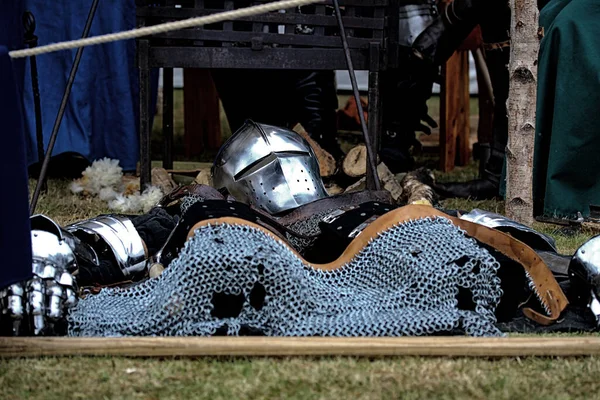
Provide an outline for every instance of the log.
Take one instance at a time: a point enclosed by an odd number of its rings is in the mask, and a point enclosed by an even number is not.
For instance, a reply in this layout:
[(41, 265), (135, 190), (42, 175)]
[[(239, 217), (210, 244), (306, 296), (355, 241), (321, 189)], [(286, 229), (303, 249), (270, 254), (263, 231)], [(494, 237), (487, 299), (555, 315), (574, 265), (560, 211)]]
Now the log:
[(163, 193), (170, 193), (177, 185), (173, 180), (167, 171), (163, 168), (153, 168), (151, 171), (151, 177), (152, 185), (159, 187)]
[(302, 126), (301, 124), (298, 124), (292, 129), (297, 133), (301, 135), (309, 144), (315, 153), (319, 163), (321, 177), (329, 177), (335, 174), (337, 167), (336, 161), (333, 156), (326, 151), (315, 141), (314, 141)]
[(210, 172), (210, 170), (201, 170), (198, 174), (194, 180), (195, 183), (201, 184), (209, 186), (212, 186), (212, 178)]
[(423, 168), (407, 173), (402, 179), (400, 183), (402, 191), (401, 201), (406, 204), (416, 204), (433, 205), (437, 203), (437, 196), (432, 188), (434, 177), (430, 170)]
[(366, 145), (358, 145), (351, 149), (346, 155), (343, 161), (342, 165), (342, 169), (345, 174), (351, 177), (361, 177), (366, 174), (367, 154)]
[(357, 192), (366, 190), (366, 177), (364, 177), (359, 180), (353, 184), (347, 187), (344, 193)]
[(540, 356), (600, 356), (600, 338), (592, 336), (566, 337), (541, 337), (475, 338), (460, 336), (452, 337), (362, 337), (354, 338), (312, 337), (308, 338), (292, 337), (155, 337), (85, 338), (57, 337), (32, 338), (18, 337), (0, 337), (0, 358), (15, 357), (66, 356), (111, 356), (144, 357), (259, 356), (351, 356), (374, 357), (397, 356), (504, 357)]
[(535, 133), (536, 101), (537, 90), (536, 86), (537, 68), (537, 59), (541, 34), (538, 28), (538, 10), (535, 0), (510, 0), (511, 14), (511, 50), (509, 68), (509, 94), (507, 103), (508, 121), (508, 144), (506, 150), (507, 170), (506, 193), (506, 213), (507, 217), (530, 226), (534, 222), (533, 211), (533, 160)]
[[(354, 147), (348, 152), (344, 158), (342, 165), (342, 169), (345, 174), (350, 177), (354, 178), (358, 178), (366, 175), (367, 157), (367, 152), (366, 147), (363, 143)], [(378, 162), (380, 161), (378, 156)]]
[(332, 196), (343, 193), (344, 191), (344, 189), (340, 186), (336, 184), (327, 184), (326, 183), (325, 188), (329, 196)]
[[(394, 201), (398, 201), (402, 194), (403, 189), (398, 181), (395, 176), (384, 163), (380, 163), (377, 167), (377, 171), (379, 176), (381, 185), (383, 190), (389, 191)], [(366, 177), (363, 176), (362, 178), (353, 184), (347, 187), (345, 191), (346, 193), (359, 191), (366, 190)]]
[(403, 189), (393, 173), (389, 169), (384, 163), (380, 163), (377, 168), (378, 173), (380, 180), (382, 189), (389, 191), (394, 201), (398, 201), (402, 195)]

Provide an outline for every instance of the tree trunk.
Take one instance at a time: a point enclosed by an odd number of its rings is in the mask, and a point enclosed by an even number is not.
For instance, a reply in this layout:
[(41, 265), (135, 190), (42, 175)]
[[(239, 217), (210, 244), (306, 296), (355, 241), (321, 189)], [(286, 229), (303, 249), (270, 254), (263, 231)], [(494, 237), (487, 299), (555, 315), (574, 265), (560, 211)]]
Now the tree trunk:
[(536, 104), (537, 60), (539, 47), (538, 16), (538, 10), (535, 0), (509, 0), (512, 12), (511, 23), (511, 51), (509, 68), (510, 80), (507, 106), (508, 116), (508, 143), (506, 151), (507, 169), (506, 196), (506, 213), (508, 217), (522, 223), (530, 225), (533, 221), (533, 193), (532, 186)]

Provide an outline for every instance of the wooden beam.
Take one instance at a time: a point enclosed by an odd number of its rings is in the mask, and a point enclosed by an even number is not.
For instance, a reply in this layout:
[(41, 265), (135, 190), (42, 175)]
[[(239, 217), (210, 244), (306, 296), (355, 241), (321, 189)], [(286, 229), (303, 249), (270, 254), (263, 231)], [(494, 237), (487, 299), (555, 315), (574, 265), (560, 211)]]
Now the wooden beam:
[(509, 68), (509, 94), (507, 103), (508, 121), (508, 143), (506, 151), (507, 172), (506, 191), (506, 213), (507, 217), (528, 225), (533, 224), (533, 162), (535, 130), (537, 83), (537, 61), (540, 38), (537, 3), (533, 0), (510, 0), (511, 14), (511, 26), (510, 30), (511, 44), (511, 50)]
[(443, 80), (441, 93), (440, 116), (440, 169), (445, 172), (453, 170), (455, 165), (467, 165), (470, 155), (470, 150), (469, 89), (469, 67), (468, 50), (457, 50), (442, 68)]
[(445, 337), (346, 338), (318, 337), (304, 338), (282, 337), (167, 337), (99, 338), (6, 338), (0, 338), (0, 358), (13, 357), (70, 356), (185, 357), (216, 356), (363, 356), (367, 357), (402, 356), (504, 357), (529, 356), (600, 356), (600, 338), (595, 336), (565, 337), (535, 337), (497, 338)]

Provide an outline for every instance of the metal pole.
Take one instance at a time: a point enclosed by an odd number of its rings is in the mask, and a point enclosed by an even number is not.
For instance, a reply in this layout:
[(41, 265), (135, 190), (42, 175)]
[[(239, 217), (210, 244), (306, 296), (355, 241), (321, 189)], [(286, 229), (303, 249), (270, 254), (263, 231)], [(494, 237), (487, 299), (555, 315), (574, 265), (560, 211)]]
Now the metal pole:
[[(30, 56), (32, 88), (33, 93), (36, 122), (36, 135), (38, 151), (38, 159), (41, 164), (44, 158), (44, 150), (42, 126), (42, 121), (40, 97), (36, 56)], [(34, 15), (31, 12), (27, 11), (23, 15), (23, 24), (25, 32), (25, 44), (27, 44), (29, 48), (35, 48), (38, 44), (38, 37), (35, 35), (36, 23)]]
[[(376, 190), (380, 190), (380, 183), (377, 171), (376, 156), (373, 147), (373, 143), (368, 132), (360, 97), (357, 82), (348, 44), (339, 4), (338, 0), (333, 0), (337, 20), (343, 45), (345, 56), (350, 77), (354, 96), (357, 107), (362, 130), (367, 152), (368, 167), (370, 170), (370, 176), (374, 178), (373, 186)], [(370, 182), (367, 182), (367, 187), (369, 187)], [(376, 123), (375, 121), (371, 121), (371, 123)]]
[[(50, 138), (47, 151), (45, 155), (38, 180), (30, 207), (30, 213), (33, 215), (35, 211), (41, 190), (46, 180), (49, 163), (56, 140), (59, 129), (66, 109), (67, 103), (76, 75), (81, 59), (84, 47), (80, 47), (77, 51), (70, 73), (66, 88), (65, 89), (59, 109)], [(88, 37), (97, 8), (99, 0), (93, 0), (82, 35), (82, 39)]]

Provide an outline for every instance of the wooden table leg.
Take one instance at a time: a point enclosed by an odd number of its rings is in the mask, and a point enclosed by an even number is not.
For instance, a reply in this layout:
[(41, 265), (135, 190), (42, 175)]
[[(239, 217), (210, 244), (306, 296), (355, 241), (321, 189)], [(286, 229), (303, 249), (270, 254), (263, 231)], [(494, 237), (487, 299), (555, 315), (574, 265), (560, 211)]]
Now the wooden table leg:
[(468, 50), (457, 50), (442, 68), (443, 79), (440, 100), (440, 169), (445, 172), (453, 170), (455, 165), (467, 165), (470, 155), (470, 148), (469, 137), (470, 133), (469, 108), (469, 65)]

